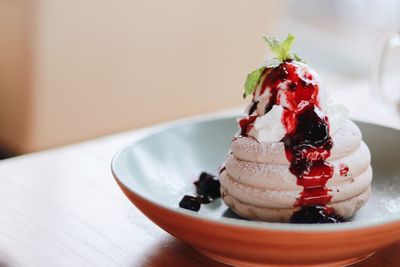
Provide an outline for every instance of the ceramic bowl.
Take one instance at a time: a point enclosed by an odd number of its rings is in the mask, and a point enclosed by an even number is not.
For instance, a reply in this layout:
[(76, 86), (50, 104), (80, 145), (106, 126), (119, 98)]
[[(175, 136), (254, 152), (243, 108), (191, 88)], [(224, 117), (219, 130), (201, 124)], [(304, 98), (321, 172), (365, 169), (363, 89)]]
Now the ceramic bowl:
[(121, 189), (134, 205), (156, 224), (175, 237), (191, 245), (201, 253), (218, 261), (235, 266), (276, 266), (289, 265), (341, 266), (353, 263), (361, 260), (383, 247), (400, 240), (400, 131), (376, 125), (357, 122), (363, 133), (363, 138), (371, 150), (374, 175), (372, 195), (367, 205), (358, 211), (349, 223), (317, 225), (313, 224), (307, 225), (250, 221), (238, 218), (222, 201), (218, 200), (208, 205), (203, 205), (198, 213), (177, 207), (180, 200), (185, 194), (194, 194), (195, 190), (193, 182), (201, 171), (216, 173), (228, 150), (232, 136), (237, 129), (233, 117), (220, 118), (185, 122), (162, 127), (156, 130), (130, 145), (123, 148), (116, 154), (112, 162), (112, 172)]

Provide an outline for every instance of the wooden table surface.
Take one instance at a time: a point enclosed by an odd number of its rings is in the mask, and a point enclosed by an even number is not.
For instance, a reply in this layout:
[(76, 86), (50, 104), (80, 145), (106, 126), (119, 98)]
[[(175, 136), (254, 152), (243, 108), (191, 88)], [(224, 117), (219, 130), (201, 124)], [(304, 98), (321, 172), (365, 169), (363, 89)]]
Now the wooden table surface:
[[(177, 240), (159, 228), (145, 217), (125, 198), (112, 177), (110, 170), (110, 162), (114, 153), (123, 145), (131, 142), (140, 135), (145, 134), (145, 130), (120, 134), (84, 143), (0, 161), (0, 267), (29, 266), (159, 266), (225, 266), (204, 257), (188, 246)], [(373, 257), (355, 266), (400, 266), (400, 244), (396, 244), (378, 252)]]

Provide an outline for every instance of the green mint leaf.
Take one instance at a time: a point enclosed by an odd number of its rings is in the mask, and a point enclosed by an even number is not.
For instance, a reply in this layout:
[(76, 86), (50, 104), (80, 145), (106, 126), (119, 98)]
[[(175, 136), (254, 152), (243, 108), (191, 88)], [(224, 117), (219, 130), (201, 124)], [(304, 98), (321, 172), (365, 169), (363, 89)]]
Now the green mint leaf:
[(294, 35), (290, 34), (288, 34), (287, 38), (282, 42), (280, 42), (276, 39), (272, 37), (268, 37), (264, 36), (264, 40), (266, 41), (270, 48), (273, 53), (275, 54), (276, 58), (282, 62), (284, 62), (284, 61), (292, 58), (290, 51), (291, 48), (295, 39)]
[(293, 57), (295, 61), (301, 62), (305, 63), (306, 62), (297, 55), (298, 54), (293, 54)]
[(245, 83), (245, 91), (242, 98), (246, 98), (249, 95), (253, 94), (260, 80), (261, 76), (266, 68), (268, 69), (278, 67), (282, 63), (288, 60), (293, 60), (301, 62), (305, 62), (295, 54), (292, 54), (290, 51), (294, 42), (295, 38), (293, 34), (288, 34), (287, 38), (281, 42), (274, 38), (265, 36), (263, 37), (269, 46), (272, 51), (276, 56), (271, 60), (266, 62), (265, 65), (256, 70), (255, 70), (247, 75)]
[(247, 96), (252, 94), (255, 90), (258, 83), (265, 68), (265, 66), (263, 66), (258, 69), (253, 71), (247, 75), (245, 83), (245, 91), (243, 95), (243, 98), (246, 98)]

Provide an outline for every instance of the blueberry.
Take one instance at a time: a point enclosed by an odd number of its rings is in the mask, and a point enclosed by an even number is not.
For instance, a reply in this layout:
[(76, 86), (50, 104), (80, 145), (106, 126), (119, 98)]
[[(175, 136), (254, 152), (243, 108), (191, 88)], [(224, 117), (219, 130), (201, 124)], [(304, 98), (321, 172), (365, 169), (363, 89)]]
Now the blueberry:
[(195, 211), (199, 211), (200, 209), (201, 204), (198, 198), (189, 195), (185, 195), (179, 203), (179, 207), (190, 210)]

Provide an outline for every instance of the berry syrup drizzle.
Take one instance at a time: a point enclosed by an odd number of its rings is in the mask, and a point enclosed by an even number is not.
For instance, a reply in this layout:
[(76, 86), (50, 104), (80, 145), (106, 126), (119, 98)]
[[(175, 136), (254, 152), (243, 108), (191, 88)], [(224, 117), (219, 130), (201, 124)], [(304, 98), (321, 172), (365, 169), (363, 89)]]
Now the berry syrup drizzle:
[[(268, 103), (265, 108), (265, 113), (269, 112), (274, 105), (281, 105), (282, 97), (286, 97), (282, 121), (288, 131), (282, 141), (285, 147), (285, 153), (290, 165), (289, 170), (297, 179), (297, 184), (304, 188), (294, 205), (301, 208), (294, 213), (290, 221), (292, 223), (323, 223), (338, 222), (342, 219), (335, 215), (333, 209), (327, 206), (331, 199), (330, 191), (326, 186), (327, 181), (333, 176), (333, 166), (327, 162), (333, 143), (329, 133), (329, 125), (328, 118), (320, 111), (318, 99), (319, 86), (311, 82), (313, 78), (311, 73), (304, 72), (302, 79), (296, 72), (297, 67), (288, 60), (275, 68), (266, 68), (263, 74), (265, 78), (262, 82), (259, 94), (260, 96), (268, 89), (270, 94)], [(239, 121), (242, 136), (246, 136), (251, 129), (257, 116), (251, 114), (256, 110), (254, 101), (249, 116)], [(282, 84), (286, 84), (286, 89), (282, 89)]]
[(343, 176), (347, 176), (349, 171), (349, 167), (345, 164), (340, 164), (339, 167), (340, 171), (340, 175)]

